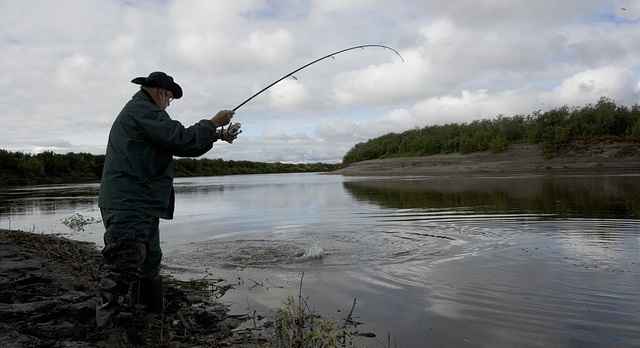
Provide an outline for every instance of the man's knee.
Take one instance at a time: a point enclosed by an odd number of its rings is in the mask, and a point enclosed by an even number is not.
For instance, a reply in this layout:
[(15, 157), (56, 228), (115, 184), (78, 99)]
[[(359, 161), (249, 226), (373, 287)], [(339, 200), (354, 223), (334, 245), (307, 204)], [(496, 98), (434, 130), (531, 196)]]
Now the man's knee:
[(113, 243), (106, 244), (102, 252), (105, 265), (108, 267), (114, 268), (122, 271), (127, 270), (139, 270), (144, 264), (148, 253), (146, 244), (138, 241), (120, 241)]
[(101, 209), (101, 213), (105, 229), (104, 239), (105, 244), (120, 241), (136, 241), (148, 243), (156, 238), (158, 234), (159, 218), (147, 214), (143, 212), (126, 210), (122, 211), (116, 210)]

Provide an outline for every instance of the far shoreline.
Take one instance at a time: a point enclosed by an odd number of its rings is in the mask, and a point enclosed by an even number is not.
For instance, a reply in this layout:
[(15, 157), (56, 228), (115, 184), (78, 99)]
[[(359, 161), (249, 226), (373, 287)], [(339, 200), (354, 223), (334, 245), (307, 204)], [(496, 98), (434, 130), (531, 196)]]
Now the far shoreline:
[(525, 144), (512, 145), (508, 150), (498, 153), (493, 153), (488, 151), (465, 154), (442, 154), (418, 157), (400, 157), (370, 160), (353, 163), (341, 169), (328, 173), (349, 176), (425, 176), (448, 177), (464, 177), (514, 175), (567, 175), (640, 174), (640, 145), (635, 143), (600, 143), (580, 146), (576, 146), (549, 159), (544, 158), (541, 146)]
[[(94, 178), (74, 178), (66, 179), (58, 177), (59, 178), (44, 178), (35, 180), (25, 183), (11, 183), (0, 182), (0, 187), (4, 186), (6, 188), (15, 188), (33, 186), (63, 185), (92, 184), (100, 184), (101, 180)], [(329, 171), (293, 171), (289, 172), (266, 172), (244, 173), (232, 173), (209, 175), (200, 175), (196, 174), (192, 175), (178, 175), (173, 178), (175, 179), (190, 178), (216, 177), (229, 176), (254, 175), (268, 175), (291, 174), (329, 174), (334, 173)]]

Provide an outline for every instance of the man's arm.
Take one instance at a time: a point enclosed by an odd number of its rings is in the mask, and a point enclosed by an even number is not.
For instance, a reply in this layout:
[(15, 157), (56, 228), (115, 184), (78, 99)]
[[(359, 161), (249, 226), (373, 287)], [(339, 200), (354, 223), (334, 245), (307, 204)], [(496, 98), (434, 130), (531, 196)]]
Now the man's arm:
[[(226, 111), (221, 111), (210, 120), (202, 120), (191, 126), (186, 128), (179, 122), (171, 119), (165, 111), (153, 111), (136, 118), (137, 123), (141, 128), (148, 139), (154, 144), (165, 149), (175, 155), (182, 157), (196, 157), (205, 153), (211, 149), (213, 142), (218, 139), (216, 132), (217, 124), (223, 125), (228, 123), (233, 113)], [(222, 112), (224, 117), (218, 117)]]

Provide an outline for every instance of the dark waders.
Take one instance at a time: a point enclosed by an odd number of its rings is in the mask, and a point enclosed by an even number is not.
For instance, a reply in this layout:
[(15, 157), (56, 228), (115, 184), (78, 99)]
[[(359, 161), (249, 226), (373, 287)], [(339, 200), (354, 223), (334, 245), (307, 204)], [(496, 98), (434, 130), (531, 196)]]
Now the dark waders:
[(132, 317), (136, 312), (144, 311), (159, 313), (163, 310), (162, 285), (159, 270), (162, 254), (159, 241), (159, 218), (136, 211), (102, 209), (101, 211), (106, 231), (104, 235), (103, 263), (100, 270), (98, 290), (99, 294), (98, 303), (96, 311), (96, 322), (99, 327), (110, 326), (116, 318)]

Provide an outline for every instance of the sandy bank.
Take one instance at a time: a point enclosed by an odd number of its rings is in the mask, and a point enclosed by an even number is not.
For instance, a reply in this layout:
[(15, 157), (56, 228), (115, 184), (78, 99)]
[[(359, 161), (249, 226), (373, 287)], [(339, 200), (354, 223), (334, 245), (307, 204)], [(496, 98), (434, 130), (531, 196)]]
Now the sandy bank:
[(500, 153), (482, 152), (467, 154), (443, 154), (420, 157), (406, 157), (371, 160), (353, 163), (347, 167), (331, 173), (352, 176), (458, 176), (553, 174), (611, 174), (640, 173), (640, 144), (634, 143), (601, 143), (597, 144), (573, 144), (570, 148), (551, 159), (545, 159), (541, 147), (536, 145), (512, 145), (507, 151)]

